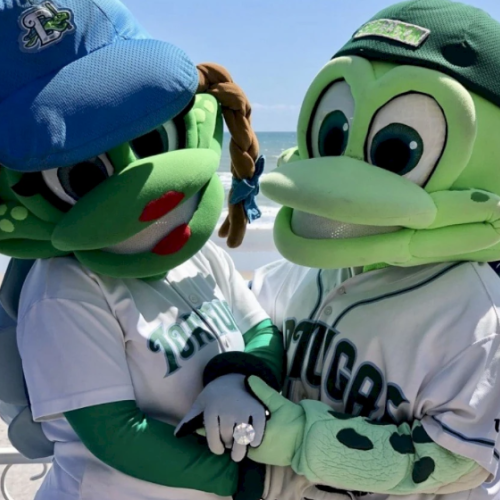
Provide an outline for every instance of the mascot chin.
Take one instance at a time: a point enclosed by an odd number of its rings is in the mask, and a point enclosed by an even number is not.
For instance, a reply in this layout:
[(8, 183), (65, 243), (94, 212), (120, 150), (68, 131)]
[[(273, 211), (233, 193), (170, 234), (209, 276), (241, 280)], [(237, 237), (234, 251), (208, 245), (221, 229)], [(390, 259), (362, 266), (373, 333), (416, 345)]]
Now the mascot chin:
[(317, 75), (304, 98), (297, 131), (298, 147), (284, 153), (277, 169), (263, 177), (261, 187), (265, 195), (282, 206), (274, 227), (275, 244), (286, 260), (259, 269), (253, 282), (253, 291), (276, 325), (282, 330), (287, 351), (287, 381), (282, 397), (257, 377), (248, 377), (247, 388), (271, 413), (261, 446), (248, 450), (250, 459), (268, 465), (264, 499), (391, 498), (473, 500), (498, 498), (500, 391), (500, 280), (488, 262), (500, 260), (500, 52), (500, 24), (480, 10), (450, 0), (411, 0), (391, 6), (360, 27), (348, 42)]

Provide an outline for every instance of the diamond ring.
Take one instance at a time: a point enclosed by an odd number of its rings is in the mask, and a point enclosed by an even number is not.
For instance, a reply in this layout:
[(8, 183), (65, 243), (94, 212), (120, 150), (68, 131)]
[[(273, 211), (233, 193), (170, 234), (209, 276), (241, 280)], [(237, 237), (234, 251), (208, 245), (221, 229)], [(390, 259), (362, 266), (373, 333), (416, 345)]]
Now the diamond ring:
[(247, 423), (241, 423), (235, 427), (233, 434), (233, 439), (234, 437), (236, 443), (240, 445), (247, 445), (252, 443), (255, 438), (255, 431), (252, 425)]

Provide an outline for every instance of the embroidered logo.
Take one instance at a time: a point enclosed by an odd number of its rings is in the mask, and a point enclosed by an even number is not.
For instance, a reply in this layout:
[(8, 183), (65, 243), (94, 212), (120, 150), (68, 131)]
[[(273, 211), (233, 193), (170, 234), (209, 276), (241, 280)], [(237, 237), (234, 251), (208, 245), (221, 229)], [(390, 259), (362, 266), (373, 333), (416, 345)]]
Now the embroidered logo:
[(23, 30), (20, 40), (21, 50), (31, 52), (37, 52), (53, 44), (58, 43), (67, 34), (74, 31), (73, 14), (71, 10), (67, 9), (57, 9), (55, 5), (50, 1), (46, 1), (41, 5), (34, 7), (23, 13), (19, 21), (20, 26)]
[(430, 34), (430, 30), (419, 26), (410, 24), (395, 20), (385, 19), (381, 19), (369, 22), (357, 31), (353, 37), (355, 39), (369, 36), (385, 38), (397, 41), (403, 44), (417, 48), (420, 47)]

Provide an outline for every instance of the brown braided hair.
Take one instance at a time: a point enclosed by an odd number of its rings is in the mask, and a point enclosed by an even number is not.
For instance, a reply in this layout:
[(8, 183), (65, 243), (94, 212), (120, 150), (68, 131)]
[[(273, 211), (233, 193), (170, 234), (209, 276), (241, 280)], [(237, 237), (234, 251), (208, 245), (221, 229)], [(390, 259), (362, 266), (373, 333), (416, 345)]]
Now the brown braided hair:
[[(231, 166), (231, 172), (233, 176), (240, 180), (253, 178), (255, 170), (255, 163), (259, 154), (259, 146), (257, 138), (251, 126), (251, 107), (248, 99), (241, 88), (235, 83), (227, 70), (222, 66), (212, 63), (197, 65), (199, 77), (199, 84), (197, 93), (207, 93), (215, 97), (221, 105), (223, 116), (231, 136), (230, 146)], [(227, 239), (227, 247), (234, 248), (240, 246), (244, 238), (248, 221), (242, 202), (235, 205), (229, 204), (227, 217), (219, 231), (219, 236)], [(231, 197), (232, 190), (228, 196)]]

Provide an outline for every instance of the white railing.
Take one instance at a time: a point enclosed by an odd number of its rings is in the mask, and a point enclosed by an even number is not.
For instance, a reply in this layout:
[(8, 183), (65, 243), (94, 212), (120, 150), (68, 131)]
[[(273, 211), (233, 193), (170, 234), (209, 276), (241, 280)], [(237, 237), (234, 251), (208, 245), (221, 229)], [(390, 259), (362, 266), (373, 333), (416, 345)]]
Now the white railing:
[(42, 465), (42, 472), (30, 478), (30, 480), (35, 481), (43, 478), (48, 470), (48, 466), (51, 462), (51, 458), (47, 458), (35, 460), (28, 459), (19, 453), (14, 448), (10, 447), (8, 448), (0, 448), (0, 466), (5, 466), (5, 467), (0, 477), (0, 490), (4, 500), (14, 500), (7, 490), (6, 484), (7, 476), (12, 467), (16, 465), (29, 465), (38, 464)]

